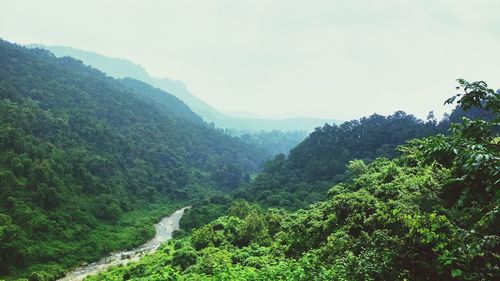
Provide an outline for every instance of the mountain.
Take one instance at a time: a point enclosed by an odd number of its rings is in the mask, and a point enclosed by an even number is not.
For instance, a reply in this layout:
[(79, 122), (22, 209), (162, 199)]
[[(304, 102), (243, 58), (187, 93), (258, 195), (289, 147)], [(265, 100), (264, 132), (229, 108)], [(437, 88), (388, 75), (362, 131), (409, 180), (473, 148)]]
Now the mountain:
[[(352, 120), (339, 125), (326, 125), (309, 134), (305, 139), (286, 153), (276, 155), (273, 159), (266, 162), (263, 171), (254, 176), (253, 180), (243, 183), (230, 194), (233, 198), (212, 198), (199, 202), (195, 202), (192, 209), (187, 212), (181, 223), (183, 229), (188, 230), (200, 227), (214, 219), (227, 213), (229, 206), (234, 199), (242, 199), (266, 208), (281, 208), (289, 210), (296, 210), (327, 198), (327, 191), (335, 184), (345, 179), (345, 172), (352, 160), (360, 160), (368, 163), (379, 157), (385, 157), (391, 159), (399, 155), (396, 147), (411, 139), (446, 132), (450, 121), (446, 119), (439, 123), (434, 120), (424, 121), (416, 118), (412, 115), (400, 111), (388, 116), (384, 116), (376, 114), (356, 120)], [(266, 141), (269, 136), (273, 139), (272, 135), (264, 134), (261, 141)], [(251, 143), (252, 138), (241, 136), (244, 141)]]
[(291, 150), (288, 155), (280, 154), (276, 155), (274, 159), (267, 162), (263, 171), (251, 182), (243, 184), (239, 189), (235, 190), (234, 196), (252, 202), (256, 202), (267, 207), (279, 207), (289, 209), (303, 208), (312, 203), (325, 198), (326, 192), (332, 184), (341, 180), (350, 160), (358, 159), (369, 162), (379, 157), (395, 158), (397, 154), (396, 147), (411, 139), (441, 133), (446, 131), (448, 123), (442, 124), (432, 121), (425, 122), (409, 114), (400, 111), (388, 116), (384, 116), (376, 114), (356, 120), (345, 122), (340, 125), (326, 125), (317, 129)]
[(398, 110), (393, 115), (385, 116), (376, 114), (356, 120), (345, 122), (338, 126), (326, 125), (315, 130), (301, 143), (290, 152), (285, 168), (291, 173), (308, 181), (331, 180), (337, 175), (342, 174), (349, 160), (358, 159), (370, 161), (378, 157), (394, 158), (397, 154), (395, 148), (410, 139), (422, 137), (442, 132), (437, 123), (423, 121), (410, 114)]
[(288, 154), (290, 150), (305, 139), (308, 135), (307, 131), (279, 131), (275, 130), (271, 131), (262, 131), (254, 132), (235, 130), (227, 129), (225, 130), (229, 135), (241, 137), (239, 138), (246, 143), (254, 145), (261, 147), (269, 153), (269, 155), (284, 154)]
[(176, 207), (192, 205), (180, 222), (184, 230), (173, 233), (174, 238), (154, 252), (128, 264), (110, 268), (85, 280), (396, 280), (498, 280), (499, 259), (500, 153), (500, 96), (483, 81), (469, 83), (459, 78), (462, 91), (445, 103), (457, 103), (457, 111), (439, 123), (430, 115), (425, 122), (401, 111), (388, 116), (374, 115), (338, 125), (327, 125), (316, 129), (287, 155), (279, 154), (265, 163), (263, 172), (252, 178), (268, 155), (254, 144), (260, 141), (271, 143), (281, 134), (263, 135), (255, 139), (229, 136), (227, 132), (206, 123), (178, 98), (148, 84), (131, 78), (115, 79), (70, 57), (58, 58), (46, 50), (26, 48), (0, 40), (0, 225), (0, 279), (40, 281), (58, 280), (66, 270), (84, 262), (91, 262), (112, 251), (136, 246), (152, 236), (151, 223)]
[(193, 111), (202, 116), (205, 121), (221, 128), (251, 131), (258, 131), (262, 130), (269, 131), (275, 130), (288, 131), (311, 131), (315, 128), (323, 125), (326, 123), (338, 123), (338, 120), (299, 117), (295, 118), (271, 119), (251, 117), (237, 118), (220, 112), (215, 109), (203, 101), (194, 96), (181, 81), (173, 80), (166, 78), (151, 77), (141, 66), (124, 59), (107, 57), (93, 52), (75, 49), (70, 47), (58, 46), (48, 46), (36, 44), (32, 44), (27, 47), (47, 49), (59, 57), (70, 56), (80, 60), (86, 64), (94, 67), (102, 71), (115, 78), (122, 78), (129, 77), (139, 80), (170, 93), (176, 96), (187, 104)]
[[(492, 122), (495, 118), (495, 114), (490, 110), (480, 107), (473, 107), (465, 111), (457, 106), (448, 116), (438, 123), (431, 113), (426, 121), (421, 120), (412, 115), (400, 111), (388, 116), (384, 116), (376, 114), (356, 120), (352, 120), (339, 125), (327, 125), (314, 131), (287, 154), (279, 154), (265, 164), (263, 171), (255, 176), (252, 181), (244, 183), (229, 196), (223, 197), (216, 197), (195, 203), (193, 208), (188, 211), (181, 222), (182, 229), (186, 231), (201, 227), (223, 215), (227, 215), (231, 205), (235, 199), (242, 199), (265, 208), (281, 208), (289, 210), (297, 210), (319, 201), (326, 200), (328, 191), (333, 185), (344, 182), (356, 171), (378, 158), (394, 159), (400, 155), (402, 151), (398, 147), (413, 139), (439, 134), (445, 136), (450, 134), (450, 126), (456, 127), (464, 117), (479, 122)], [(469, 132), (474, 136), (481, 136), (474, 127)], [(500, 131), (499, 126), (493, 126), (491, 130), (497, 135)]]
[[(369, 163), (377, 158), (384, 157), (391, 160), (401, 154), (396, 148), (409, 140), (439, 134), (445, 135), (449, 134), (450, 123), (461, 123), (463, 116), (472, 120), (491, 121), (496, 117), (492, 112), (483, 108), (474, 107), (464, 111), (457, 107), (452, 111), (450, 115), (439, 122), (432, 118), (424, 121), (402, 111), (386, 116), (376, 114), (356, 120), (347, 121), (339, 125), (326, 125), (317, 129), (291, 150), (288, 155), (280, 154), (276, 155), (274, 159), (267, 162), (263, 171), (253, 181), (246, 183), (234, 191), (234, 196), (252, 202), (256, 202), (263, 206), (290, 209), (303, 208), (310, 204), (326, 198), (326, 194), (329, 188), (335, 183), (343, 180), (345, 171), (349, 168), (350, 161), (359, 160)], [(500, 130), (498, 126), (493, 129), (497, 134)]]
[(50, 280), (60, 275), (63, 270), (85, 261), (90, 262), (111, 251), (140, 244), (152, 235), (150, 227), (154, 220), (182, 204), (214, 194), (225, 193), (236, 186), (259, 168), (268, 154), (256, 146), (250, 145), (207, 124), (178, 98), (142, 82), (128, 78), (115, 79), (70, 57), (58, 58), (46, 50), (30, 49), (0, 40), (0, 157), (0, 276), (25, 276), (27, 272), (44, 271)]

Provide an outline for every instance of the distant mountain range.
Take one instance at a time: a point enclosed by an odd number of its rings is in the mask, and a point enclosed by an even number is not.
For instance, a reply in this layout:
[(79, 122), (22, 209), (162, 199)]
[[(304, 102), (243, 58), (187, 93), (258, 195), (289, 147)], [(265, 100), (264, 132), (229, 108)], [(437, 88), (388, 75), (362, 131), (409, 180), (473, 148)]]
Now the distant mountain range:
[(174, 95), (186, 103), (192, 110), (203, 118), (207, 123), (214, 123), (215, 126), (226, 129), (235, 129), (253, 132), (262, 130), (267, 131), (277, 130), (286, 131), (313, 131), (316, 127), (320, 127), (327, 123), (340, 123), (340, 120), (301, 117), (280, 119), (272, 119), (253, 117), (235, 117), (218, 111), (205, 102), (196, 97), (190, 92), (182, 81), (165, 78), (151, 77), (143, 67), (125, 59), (108, 57), (96, 53), (63, 46), (48, 46), (36, 44), (31, 44), (26, 47), (33, 48), (40, 48), (48, 50), (58, 57), (69, 56), (80, 60), (84, 63), (100, 70), (115, 78), (133, 78), (149, 84)]

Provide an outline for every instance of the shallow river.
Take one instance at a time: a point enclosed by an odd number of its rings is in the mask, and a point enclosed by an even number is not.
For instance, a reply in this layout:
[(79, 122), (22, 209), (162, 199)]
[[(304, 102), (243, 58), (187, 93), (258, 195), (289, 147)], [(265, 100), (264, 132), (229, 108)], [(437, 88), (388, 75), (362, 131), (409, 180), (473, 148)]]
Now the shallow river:
[(139, 260), (141, 256), (154, 251), (164, 242), (172, 238), (172, 234), (174, 231), (179, 229), (179, 222), (183, 214), (185, 209), (190, 207), (186, 207), (176, 211), (171, 215), (162, 219), (159, 223), (155, 224), (156, 234), (154, 238), (141, 246), (135, 249), (128, 251), (124, 251), (113, 253), (111, 255), (96, 262), (82, 266), (69, 273), (63, 278), (59, 279), (59, 281), (78, 281), (82, 280), (87, 276), (96, 274), (112, 266), (123, 264), (133, 261)]

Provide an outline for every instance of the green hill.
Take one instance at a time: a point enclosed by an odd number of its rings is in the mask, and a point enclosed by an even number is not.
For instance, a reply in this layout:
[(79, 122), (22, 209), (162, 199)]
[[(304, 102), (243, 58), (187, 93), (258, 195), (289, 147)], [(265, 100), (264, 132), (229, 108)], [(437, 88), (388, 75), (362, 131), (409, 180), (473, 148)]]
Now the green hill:
[(326, 198), (326, 193), (333, 183), (342, 180), (346, 166), (350, 160), (359, 159), (369, 162), (379, 157), (393, 158), (397, 156), (396, 147), (413, 138), (427, 136), (445, 131), (448, 123), (444, 121), (440, 124), (433, 121), (425, 122), (403, 112), (398, 112), (388, 116), (374, 115), (356, 120), (345, 122), (340, 125), (331, 125), (327, 124), (311, 133), (307, 138), (291, 150), (288, 156), (282, 154), (276, 155), (274, 159), (267, 162), (263, 172), (256, 177), (254, 181), (242, 185), (234, 194), (237, 197), (253, 202), (258, 202), (268, 207), (280, 207), (288, 209), (297, 209)]
[(159, 88), (176, 96), (187, 104), (191, 109), (202, 117), (206, 122), (213, 123), (218, 127), (228, 129), (233, 129), (253, 132), (278, 130), (285, 131), (311, 131), (315, 128), (323, 125), (326, 123), (338, 123), (338, 120), (311, 118), (300, 117), (294, 118), (273, 119), (263, 118), (237, 118), (220, 112), (209, 105), (192, 94), (181, 81), (164, 78), (151, 77), (141, 66), (124, 59), (107, 57), (93, 52), (75, 49), (70, 47), (60, 46), (47, 46), (36, 44), (32, 44), (27, 47), (34, 48), (41, 48), (49, 50), (59, 57), (70, 56), (83, 61), (86, 64), (94, 67), (102, 71), (115, 78), (133, 78), (144, 82)]
[[(291, 213), (278, 209), (264, 210), (257, 205), (251, 205), (241, 200), (232, 201), (226, 208), (226, 214), (196, 229), (189, 235), (182, 236), (164, 245), (160, 250), (136, 262), (89, 277), (87, 281), (108, 280), (293, 280), (301, 281), (318, 280), (498, 280), (500, 264), (499, 212), (500, 158), (499, 132), (495, 128), (500, 120), (500, 95), (496, 94), (483, 82), (470, 83), (460, 80), (466, 91), (457, 99), (460, 109), (469, 110), (471, 106), (489, 110), (493, 117), (490, 121), (467, 119), (452, 125), (448, 135), (441, 134), (412, 140), (398, 148), (398, 154), (394, 159), (378, 158), (369, 163), (359, 160), (350, 160), (341, 181), (330, 187), (327, 198), (308, 207)], [(311, 144), (314, 139), (321, 140), (333, 129), (329, 128), (308, 139), (304, 145)], [(381, 120), (380, 115), (361, 123), (370, 123)], [(334, 142), (338, 133), (327, 136)], [(353, 152), (363, 156), (367, 151)], [(392, 135), (377, 135), (383, 139)]]
[(152, 235), (151, 223), (177, 206), (221, 190), (233, 188), (245, 179), (245, 175), (255, 172), (268, 155), (258, 148), (231, 137), (205, 123), (176, 97), (138, 81), (130, 79), (116, 80), (69, 57), (57, 58), (46, 50), (29, 49), (0, 40), (0, 271), (0, 276), (10, 276), (37, 270), (44, 270), (56, 275), (63, 269), (85, 261), (93, 261), (106, 252), (139, 244)]

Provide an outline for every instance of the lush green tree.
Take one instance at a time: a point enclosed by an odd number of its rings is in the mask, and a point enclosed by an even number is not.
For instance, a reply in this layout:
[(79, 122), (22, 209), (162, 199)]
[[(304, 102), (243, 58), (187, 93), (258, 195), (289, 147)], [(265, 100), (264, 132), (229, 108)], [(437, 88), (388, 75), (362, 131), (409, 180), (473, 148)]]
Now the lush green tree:
[(196, 264), (197, 258), (197, 254), (194, 248), (185, 247), (180, 249), (176, 251), (175, 252), (172, 257), (172, 265), (177, 266), (179, 266), (181, 270), (184, 270), (190, 266)]

